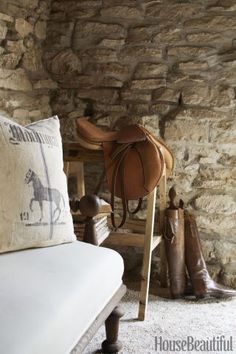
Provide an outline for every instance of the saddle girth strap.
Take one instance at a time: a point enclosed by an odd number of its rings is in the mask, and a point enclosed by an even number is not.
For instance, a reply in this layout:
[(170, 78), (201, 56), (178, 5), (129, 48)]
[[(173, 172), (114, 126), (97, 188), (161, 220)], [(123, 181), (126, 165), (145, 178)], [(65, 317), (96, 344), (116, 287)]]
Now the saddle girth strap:
[[(117, 161), (113, 171), (112, 180), (111, 201), (111, 205), (113, 213), (111, 214), (111, 218), (112, 224), (115, 229), (117, 229), (123, 226), (126, 220), (127, 216), (128, 203), (126, 198), (125, 191), (125, 187), (123, 182), (124, 176), (124, 163), (125, 159), (128, 154), (132, 144), (128, 143), (129, 144), (123, 144), (117, 149), (115, 151), (112, 155), (112, 158), (113, 162), (116, 158), (118, 160)], [(117, 227), (116, 225), (114, 212), (115, 208), (115, 193), (117, 181), (117, 177), (120, 170), (122, 174), (121, 194), (122, 206), (123, 210), (122, 219), (119, 225)]]

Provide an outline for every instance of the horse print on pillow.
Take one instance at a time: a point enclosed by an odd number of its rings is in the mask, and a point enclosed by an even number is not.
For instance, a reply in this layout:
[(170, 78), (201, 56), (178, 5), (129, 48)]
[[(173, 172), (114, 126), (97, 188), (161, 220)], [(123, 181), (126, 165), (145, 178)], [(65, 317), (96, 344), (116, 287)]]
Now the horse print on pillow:
[(23, 126), (7, 118), (0, 115), (0, 143), (1, 157), (0, 180), (0, 216), (1, 220), (0, 239), (0, 253), (22, 249), (37, 247), (54, 246), (62, 243), (75, 241), (76, 237), (74, 233), (73, 222), (70, 210), (67, 186), (67, 179), (63, 169), (63, 153), (59, 119), (55, 115), (54, 117), (32, 123), (26, 126)]
[[(29, 207), (32, 213), (34, 212), (33, 205), (34, 202), (38, 202), (40, 207), (41, 217), (40, 215), (39, 223), (42, 223), (43, 219), (43, 211), (44, 201), (48, 201), (50, 204), (50, 209), (52, 217), (51, 222), (52, 224), (56, 224), (60, 217), (62, 211), (61, 204), (63, 204), (63, 209), (65, 209), (65, 201), (63, 196), (58, 189), (47, 187), (43, 185), (38, 175), (31, 169), (29, 169), (25, 177), (25, 183), (28, 184), (32, 182), (33, 190), (33, 196), (30, 201)], [(53, 206), (55, 208), (53, 211)]]

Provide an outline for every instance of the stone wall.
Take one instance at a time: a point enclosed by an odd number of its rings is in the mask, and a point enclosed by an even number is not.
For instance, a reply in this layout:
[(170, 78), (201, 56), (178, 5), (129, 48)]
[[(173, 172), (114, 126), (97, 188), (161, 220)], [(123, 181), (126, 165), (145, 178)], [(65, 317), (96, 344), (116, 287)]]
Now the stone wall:
[(71, 1), (53, 0), (49, 25), (45, 60), (48, 70), (59, 87), (54, 93), (51, 102), (53, 111), (61, 116), (66, 137), (70, 139), (72, 135), (74, 118), (85, 113), (101, 126), (112, 128), (136, 122), (142, 123), (149, 129), (164, 139), (174, 151), (176, 158), (176, 165), (174, 175), (168, 185), (175, 184), (180, 195), (185, 201), (189, 208), (196, 212), (201, 233), (205, 255), (213, 275), (225, 283), (236, 287), (236, 190), (236, 124), (235, 113), (236, 57), (236, 6), (234, 0), (183, 1), (119, 0), (107, 0)]
[(44, 68), (42, 63), (43, 43), (46, 37), (46, 28), (50, 7), (50, 1), (32, 0), (1, 0), (0, 5), (0, 114), (12, 117), (24, 124), (42, 118), (46, 118), (51, 115), (49, 91), (56, 88), (57, 84), (51, 80)]

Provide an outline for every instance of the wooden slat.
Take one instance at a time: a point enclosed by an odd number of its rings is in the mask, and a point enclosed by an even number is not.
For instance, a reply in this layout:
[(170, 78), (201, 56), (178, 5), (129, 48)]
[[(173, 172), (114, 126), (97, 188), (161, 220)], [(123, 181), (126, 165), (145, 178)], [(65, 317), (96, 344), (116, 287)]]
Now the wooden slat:
[[(125, 233), (112, 232), (108, 235), (110, 236), (105, 240), (103, 244), (105, 245), (124, 246), (140, 247), (144, 247), (145, 234)], [(158, 246), (161, 242), (162, 237), (158, 235), (154, 235), (156, 236), (153, 236), (152, 251)]]
[[(146, 220), (140, 219), (127, 219), (125, 223), (122, 227), (122, 229), (132, 230), (133, 232), (138, 233), (145, 233), (146, 224)], [(159, 233), (158, 230), (159, 229), (157, 223), (154, 226), (154, 231), (155, 233)], [(121, 222), (122, 218), (116, 217), (117, 224), (119, 224)], [(112, 225), (110, 217), (108, 219), (108, 224), (111, 228), (112, 226)]]
[(104, 245), (124, 246), (143, 247), (144, 245), (144, 239), (145, 235), (134, 233), (127, 233), (111, 232), (108, 238), (105, 240)]
[(73, 161), (92, 162), (103, 162), (103, 151), (101, 150), (89, 150), (84, 148), (80, 146), (76, 143), (72, 143), (68, 144), (65, 143), (63, 146), (64, 161)]

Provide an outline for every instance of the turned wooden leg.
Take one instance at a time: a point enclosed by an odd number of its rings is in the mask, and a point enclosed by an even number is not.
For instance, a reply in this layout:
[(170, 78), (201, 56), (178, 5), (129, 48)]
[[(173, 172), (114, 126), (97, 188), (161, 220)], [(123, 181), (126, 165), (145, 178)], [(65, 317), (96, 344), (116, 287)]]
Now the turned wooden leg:
[(118, 307), (117, 305), (105, 322), (106, 334), (106, 339), (102, 344), (102, 351), (105, 353), (116, 353), (120, 351), (122, 347), (122, 343), (118, 340), (119, 325), (119, 321), (120, 319), (124, 314), (119, 305)]

